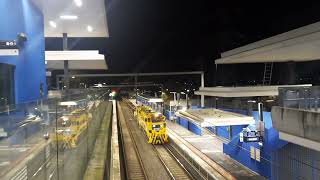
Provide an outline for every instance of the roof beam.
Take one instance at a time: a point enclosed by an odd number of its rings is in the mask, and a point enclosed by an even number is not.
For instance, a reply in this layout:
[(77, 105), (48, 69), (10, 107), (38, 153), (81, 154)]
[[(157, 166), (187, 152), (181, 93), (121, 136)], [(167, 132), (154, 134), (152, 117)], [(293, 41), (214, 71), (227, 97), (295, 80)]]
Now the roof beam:
[(294, 61), (299, 62), (319, 60), (320, 58), (320, 22), (312, 24), (296, 29), (259, 41), (225, 52), (221, 54), (221, 58), (214, 61), (217, 64), (225, 64), (248, 63), (254, 63), (277, 62), (285, 62)]
[[(148, 73), (122, 73), (98, 74), (72, 74), (72, 76), (79, 77), (127, 77), (144, 76), (164, 76), (181, 75), (201, 75), (205, 72), (201, 71), (190, 71), (188, 72), (166, 72)], [(63, 75), (57, 75), (57, 77), (63, 77)]]

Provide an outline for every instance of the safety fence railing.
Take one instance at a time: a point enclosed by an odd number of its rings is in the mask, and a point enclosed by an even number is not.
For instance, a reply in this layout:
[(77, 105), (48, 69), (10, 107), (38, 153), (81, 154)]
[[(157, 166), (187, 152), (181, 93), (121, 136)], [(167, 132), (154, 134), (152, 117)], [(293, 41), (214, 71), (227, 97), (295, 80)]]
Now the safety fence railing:
[(299, 109), (306, 110), (319, 111), (320, 107), (320, 86), (302, 86), (298, 87), (280, 87), (279, 90), (279, 106), (289, 108)]
[(58, 98), (42, 99), (19, 104), (9, 105), (5, 105), (5, 110), (0, 112), (0, 149), (1, 153), (0, 162), (0, 179), (26, 179), (30, 180), (37, 179), (72, 179), (82, 179), (93, 151), (96, 138), (98, 133), (107, 108), (110, 104), (104, 99), (109, 95), (103, 90), (88, 90), (85, 92), (77, 93), (68, 95), (68, 99), (64, 97)]

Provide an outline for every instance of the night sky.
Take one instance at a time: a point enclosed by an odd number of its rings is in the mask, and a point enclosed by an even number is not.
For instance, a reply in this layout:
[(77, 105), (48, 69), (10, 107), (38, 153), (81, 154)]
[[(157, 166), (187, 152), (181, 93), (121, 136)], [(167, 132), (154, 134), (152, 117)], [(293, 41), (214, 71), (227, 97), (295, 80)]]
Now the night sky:
[[(231, 3), (220, 3), (223, 1), (196, 1), (138, 0), (107, 0), (107, 15), (110, 37), (106, 39), (72, 39), (70, 43), (70, 49), (98, 49), (106, 55), (109, 68), (108, 72), (152, 72), (205, 70), (207, 82), (230, 83), (237, 83), (241, 80), (247, 81), (258, 75), (260, 76), (263, 67), (261, 64), (247, 66), (241, 65), (234, 65), (222, 67), (223, 82), (218, 80), (215, 70), (214, 60), (220, 57), (220, 53), (237, 47), (309, 24), (320, 21), (320, 3), (296, 4), (290, 1), (290, 6), (286, 4), (272, 3), (265, 4), (260, 1), (254, 4), (241, 2), (241, 4)], [(62, 42), (56, 39), (46, 39), (46, 50), (59, 49)], [(317, 63), (310, 65), (316, 73)], [(239, 76), (231, 78), (239, 73)], [(277, 77), (273, 80), (277, 83)]]

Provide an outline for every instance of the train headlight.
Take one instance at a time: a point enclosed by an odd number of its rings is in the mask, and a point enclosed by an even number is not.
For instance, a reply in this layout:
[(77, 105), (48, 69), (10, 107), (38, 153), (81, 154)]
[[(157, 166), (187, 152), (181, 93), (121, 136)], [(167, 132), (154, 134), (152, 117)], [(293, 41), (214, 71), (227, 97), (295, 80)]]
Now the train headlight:
[(155, 116), (156, 118), (160, 116), (162, 114), (160, 113), (155, 113)]

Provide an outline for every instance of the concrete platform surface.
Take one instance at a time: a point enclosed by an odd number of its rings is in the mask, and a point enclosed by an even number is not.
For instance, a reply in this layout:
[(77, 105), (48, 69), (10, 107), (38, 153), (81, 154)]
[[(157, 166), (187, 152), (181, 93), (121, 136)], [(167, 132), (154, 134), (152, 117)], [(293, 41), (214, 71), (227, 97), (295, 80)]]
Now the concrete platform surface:
[(170, 121), (167, 121), (167, 126), (169, 130), (175, 133), (183, 139), (197, 150), (197, 154), (209, 164), (215, 167), (220, 166), (222, 172), (226, 171), (230, 173), (231, 177), (226, 179), (265, 179), (265, 178), (257, 174), (233, 159), (223, 153), (223, 144), (224, 140), (217, 137), (213, 134), (208, 133), (208, 132), (201, 136), (197, 135), (186, 129), (178, 124), (174, 123)]

